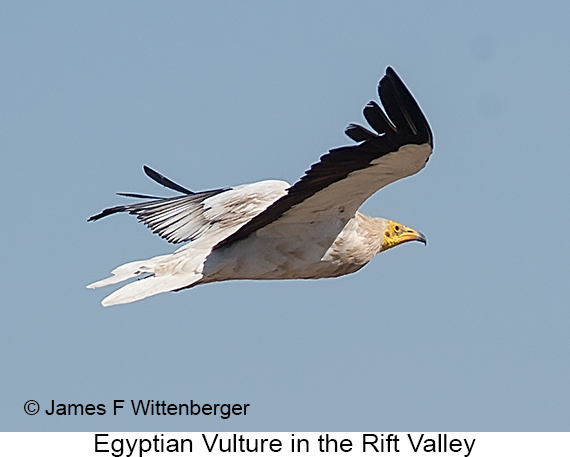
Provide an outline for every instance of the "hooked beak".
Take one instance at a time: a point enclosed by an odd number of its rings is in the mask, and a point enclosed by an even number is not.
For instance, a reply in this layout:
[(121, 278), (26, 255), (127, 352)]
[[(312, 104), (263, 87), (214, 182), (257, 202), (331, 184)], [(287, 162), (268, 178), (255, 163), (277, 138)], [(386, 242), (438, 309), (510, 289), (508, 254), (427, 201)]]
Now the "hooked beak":
[(400, 242), (402, 243), (410, 241), (417, 241), (421, 242), (425, 245), (427, 245), (427, 239), (424, 234), (420, 232), (410, 228), (406, 228), (405, 232), (400, 235)]

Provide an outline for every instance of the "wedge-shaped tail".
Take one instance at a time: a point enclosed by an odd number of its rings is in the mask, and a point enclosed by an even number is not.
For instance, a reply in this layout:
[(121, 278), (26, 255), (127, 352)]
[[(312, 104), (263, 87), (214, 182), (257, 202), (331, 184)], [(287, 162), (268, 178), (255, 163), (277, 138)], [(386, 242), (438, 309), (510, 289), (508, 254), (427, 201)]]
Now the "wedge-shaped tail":
[(108, 306), (129, 303), (160, 293), (191, 287), (197, 283), (203, 276), (201, 272), (206, 255), (200, 254), (189, 258), (183, 253), (178, 252), (173, 254), (159, 256), (146, 260), (130, 262), (118, 267), (112, 271), (113, 276), (88, 285), (87, 288), (94, 289), (110, 285), (141, 276), (139, 280), (129, 283), (108, 296), (102, 302), (103, 306)]

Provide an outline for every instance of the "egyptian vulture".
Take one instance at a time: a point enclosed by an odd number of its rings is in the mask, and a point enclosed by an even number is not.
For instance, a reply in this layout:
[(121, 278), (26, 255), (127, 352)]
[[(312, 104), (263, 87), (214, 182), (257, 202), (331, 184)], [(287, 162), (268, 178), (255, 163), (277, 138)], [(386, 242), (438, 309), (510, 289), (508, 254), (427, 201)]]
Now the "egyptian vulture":
[(373, 131), (351, 123), (344, 132), (358, 144), (333, 149), (323, 156), (292, 186), (283, 181), (271, 180), (201, 192), (193, 192), (145, 166), (144, 170), (150, 178), (181, 195), (166, 198), (134, 194), (119, 194), (123, 196), (145, 198), (144, 202), (108, 208), (88, 219), (92, 221), (123, 211), (134, 215), (154, 232), (171, 243), (185, 243), (173, 253), (125, 264), (112, 271), (112, 276), (86, 286), (93, 289), (139, 277), (102, 300), (104, 306), (128, 303), (163, 292), (182, 290), (206, 283), (237, 279), (307, 279), (335, 277), (355, 272), (368, 263), (376, 254), (411, 240), (426, 243), (424, 235), (395, 221), (367, 216), (357, 211), (363, 202), (378, 190), (395, 181), (414, 174), (424, 167), (432, 151), (433, 139), (427, 120), (411, 94), (392, 68), (388, 67), (379, 84), (378, 91), (384, 110), (374, 101), (369, 102), (362, 112)]

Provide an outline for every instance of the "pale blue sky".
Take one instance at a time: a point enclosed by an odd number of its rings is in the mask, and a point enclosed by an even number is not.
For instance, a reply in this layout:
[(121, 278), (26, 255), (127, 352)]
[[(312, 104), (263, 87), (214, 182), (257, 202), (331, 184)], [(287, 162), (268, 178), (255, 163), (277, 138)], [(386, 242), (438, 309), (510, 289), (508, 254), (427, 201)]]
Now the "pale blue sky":
[[(2, 161), (2, 315), (0, 329), (2, 406), (0, 430), (221, 431), (395, 431), (567, 431), (570, 409), (569, 201), (570, 7), (560, 2), (381, 2), (233, 2), (137, 1), (63, 2), (4, 1), (0, 7), (0, 146)], [(116, 191), (168, 194), (144, 176), (141, 167), (146, 163), (190, 189), (201, 190), (273, 178), (293, 182), (328, 149), (351, 142), (342, 132), (349, 122), (362, 122), (361, 108), (376, 95), (376, 84), (389, 64), (395, 68), (421, 104), (435, 133), (435, 151), (425, 170), (382, 191), (364, 205), (364, 213), (398, 220), (427, 234), (428, 247), (414, 242), (382, 254), (357, 274), (333, 280), (269, 282), (232, 282), (202, 286), (185, 292), (159, 295), (134, 304), (105, 309), (99, 301), (113, 289), (87, 290), (84, 285), (105, 276), (120, 263), (172, 251), (174, 247), (153, 235), (132, 217), (120, 215), (91, 224), (86, 217), (123, 201)], [(27, 416), (22, 408), (29, 398), (41, 403), (112, 403), (113, 399), (252, 404), (247, 416), (224, 420), (214, 417), (137, 417), (132, 414), (74, 417)]]

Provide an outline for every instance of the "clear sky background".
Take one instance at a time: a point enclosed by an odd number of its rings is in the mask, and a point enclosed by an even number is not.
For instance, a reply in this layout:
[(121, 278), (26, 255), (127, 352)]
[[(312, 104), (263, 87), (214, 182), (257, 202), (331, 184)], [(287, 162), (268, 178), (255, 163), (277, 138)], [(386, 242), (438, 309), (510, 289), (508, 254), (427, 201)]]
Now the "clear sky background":
[[(372, 1), (202, 2), (172, 1), (27, 2), (3, 1), (0, 7), (0, 129), (2, 217), (1, 251), (2, 315), (0, 322), (1, 431), (297, 431), (567, 431), (570, 418), (570, 248), (569, 235), (570, 7), (562, 2), (481, 1), (477, 2)], [(175, 250), (126, 214), (87, 224), (88, 216), (124, 201), (115, 191), (170, 194), (142, 174), (144, 163), (192, 190), (202, 190), (268, 179), (295, 181), (327, 150), (351, 142), (342, 132), (350, 122), (362, 122), (362, 107), (377, 96), (376, 86), (387, 65), (393, 66), (419, 101), (434, 131), (435, 151), (423, 172), (381, 190), (363, 206), (364, 213), (398, 220), (427, 234), (428, 247), (413, 242), (379, 255), (359, 273), (334, 280), (265, 282), (240, 281), (201, 286), (185, 292), (159, 295), (131, 305), (103, 308), (99, 302), (114, 289), (87, 290), (84, 285), (104, 277), (119, 264)], [(112, 416), (113, 399), (252, 404), (246, 417), (139, 417), (127, 412)], [(51, 403), (105, 403), (105, 416), (49, 417), (42, 411)], [(22, 408), (30, 398), (40, 402), (42, 413), (29, 417)]]

